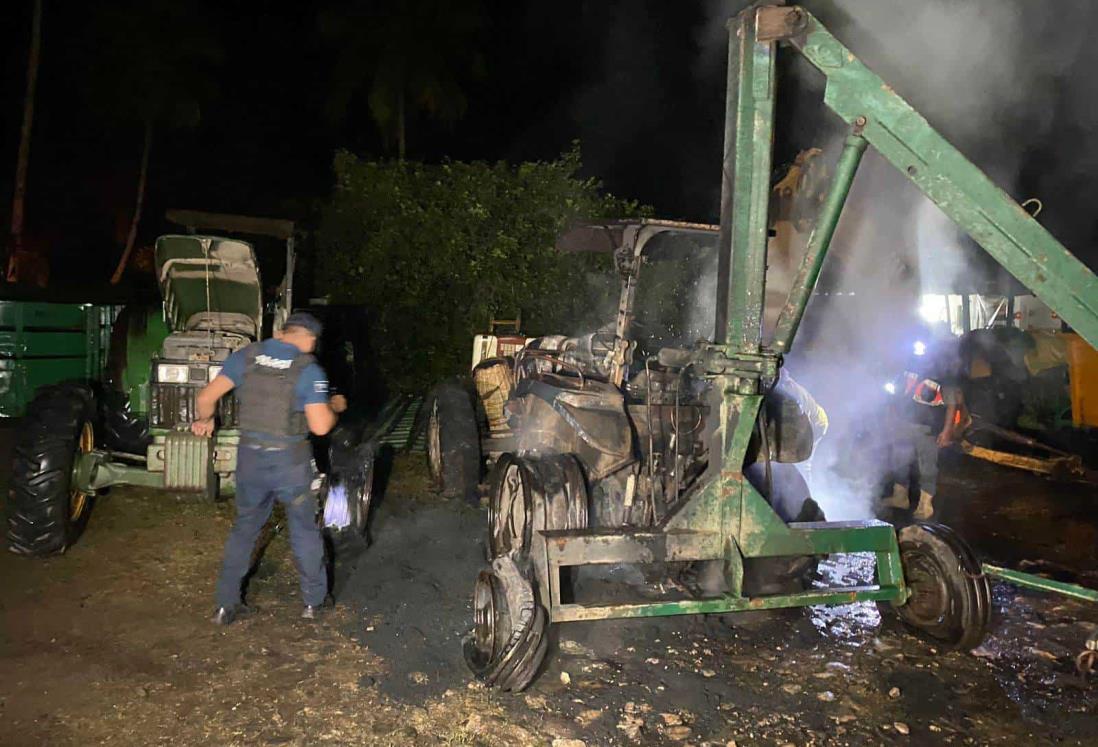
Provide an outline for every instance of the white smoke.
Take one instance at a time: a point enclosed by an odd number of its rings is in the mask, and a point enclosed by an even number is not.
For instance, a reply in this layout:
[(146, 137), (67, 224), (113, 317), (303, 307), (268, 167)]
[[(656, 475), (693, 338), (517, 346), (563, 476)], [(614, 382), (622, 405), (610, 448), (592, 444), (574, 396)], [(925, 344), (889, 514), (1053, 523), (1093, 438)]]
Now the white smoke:
[[(856, 436), (861, 427), (880, 419), (884, 382), (910, 347), (922, 291), (966, 286), (980, 270), (973, 262), (973, 247), (945, 215), (871, 148), (861, 164), (818, 286), (787, 364), (794, 376), (812, 392), (828, 411), (832, 426), (810, 469), (813, 494), (831, 519), (863, 518), (872, 514), (875, 485), (885, 474), (870, 445)], [(1081, 55), (1096, 11), (1089, 3), (1046, 4), (1016, 0), (921, 0), (808, 0), (802, 4), (1008, 193), (1013, 193), (1025, 153), (1003, 147), (1024, 133), (1027, 144), (1053, 138), (1053, 111), (1060, 80)], [(822, 76), (802, 61), (778, 69), (799, 79), (792, 86), (779, 79), (778, 96), (792, 96), (793, 125), (777, 137), (793, 140), (793, 149), (824, 147), (822, 159), (833, 164), (846, 133), (834, 115), (822, 107)], [(747, 5), (737, 0), (709, 0), (710, 21), (699, 31), (700, 68), (724, 64), (727, 45), (726, 20)], [(801, 245), (787, 254), (771, 254), (768, 293), (784, 293), (800, 259)], [(1089, 106), (1091, 129), (1098, 118), (1097, 107)]]

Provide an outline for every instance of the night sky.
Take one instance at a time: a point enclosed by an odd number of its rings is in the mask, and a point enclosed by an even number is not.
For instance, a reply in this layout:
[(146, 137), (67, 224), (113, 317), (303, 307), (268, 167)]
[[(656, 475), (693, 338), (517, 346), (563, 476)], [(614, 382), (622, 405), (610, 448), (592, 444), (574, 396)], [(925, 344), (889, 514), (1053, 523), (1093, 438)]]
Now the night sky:
[[(392, 155), (369, 117), (364, 93), (352, 98), (339, 119), (330, 115), (331, 92), (340, 64), (340, 51), (321, 30), (321, 14), (346, 2), (282, 4), (232, 1), (68, 3), (46, 0), (42, 57), (31, 153), (27, 214), (27, 242), (48, 242), (56, 281), (108, 274), (123, 242), (133, 201), (143, 130), (126, 97), (133, 70), (122, 70), (129, 54), (138, 66), (149, 45), (169, 45), (188, 33), (216, 50), (215, 59), (182, 74), (182, 87), (195, 90), (200, 114), (196, 125), (157, 129), (154, 138), (142, 242), (164, 231), (163, 209), (177, 207), (306, 219), (330, 188), (332, 152), (342, 147), (368, 157)], [(611, 192), (653, 205), (660, 216), (715, 222), (722, 129), (725, 57), (719, 22), (743, 2), (668, 3), (655, 0), (562, 0), (554, 2), (474, 2), (482, 24), (471, 45), (482, 60), (481, 73), (464, 76), (467, 114), (451, 126), (413, 115), (408, 122), (408, 157), (430, 161), (444, 159), (549, 160), (580, 139), (587, 174), (600, 178)], [(1091, 265), (1096, 228), (1092, 210), (1095, 149), (1086, 142), (1095, 118), (1073, 106), (1093, 70), (1094, 55), (1088, 48), (1061, 44), (1054, 23), (1039, 27), (1045, 52), (1063, 61), (1040, 92), (1041, 127), (1030, 127), (1024, 118), (959, 144), (987, 169), (1008, 150), (1021, 160), (1015, 175), (1026, 192), (1055, 196), (1045, 224)], [(20, 122), (31, 0), (6, 2), (0, 31), (5, 73), (0, 84), (0, 192), (7, 221)], [(880, 40), (840, 35), (871, 64), (888, 60), (902, 72), (911, 61), (890, 59), (891, 49)], [(786, 159), (827, 128), (801, 125), (777, 148), (776, 161)], [(809, 8), (841, 28), (856, 28), (845, 2), (808, 2)], [(165, 29), (135, 9), (161, 4), (179, 13)], [(359, 3), (381, 13), (401, 6), (394, 2)], [(922, 89), (896, 86), (919, 106)], [(943, 130), (966, 141), (965, 130)]]

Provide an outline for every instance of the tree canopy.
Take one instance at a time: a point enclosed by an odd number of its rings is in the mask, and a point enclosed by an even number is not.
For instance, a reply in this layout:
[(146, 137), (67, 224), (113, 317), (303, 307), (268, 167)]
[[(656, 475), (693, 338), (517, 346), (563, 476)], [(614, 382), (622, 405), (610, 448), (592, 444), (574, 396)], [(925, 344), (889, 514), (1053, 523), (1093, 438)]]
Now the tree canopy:
[(552, 249), (555, 238), (570, 223), (583, 219), (637, 216), (646, 212), (640, 205), (605, 194), (596, 180), (579, 177), (580, 151), (576, 148), (553, 161), (520, 163), (451, 162), (435, 165), (410, 162), (364, 160), (344, 151), (335, 156), (335, 189), (322, 211), (315, 243), (315, 286), (334, 303), (365, 304), (371, 315), (372, 342), (386, 386), (402, 391), (421, 391), (435, 381), (468, 370), (473, 335), (485, 332), (492, 317), (512, 318), (520, 312), (526, 333), (576, 333), (596, 324), (596, 308), (610, 311), (598, 324), (611, 321), (618, 288), (606, 255), (563, 255)]

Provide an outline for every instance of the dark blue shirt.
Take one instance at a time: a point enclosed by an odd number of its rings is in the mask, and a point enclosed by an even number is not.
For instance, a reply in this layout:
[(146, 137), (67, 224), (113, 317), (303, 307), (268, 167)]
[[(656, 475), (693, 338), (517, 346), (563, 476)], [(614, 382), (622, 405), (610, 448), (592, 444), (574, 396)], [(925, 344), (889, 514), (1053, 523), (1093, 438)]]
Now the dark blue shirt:
[[(303, 369), (295, 387), (295, 411), (303, 412), (306, 405), (327, 403), (329, 399), (329, 386), (325, 371), (314, 361)], [(278, 360), (292, 360), (302, 354), (298, 348), (292, 345), (272, 338), (261, 342), (259, 353)], [(246, 362), (243, 349), (231, 354), (224, 364), (220, 373), (229, 378), (237, 387), (243, 384)]]

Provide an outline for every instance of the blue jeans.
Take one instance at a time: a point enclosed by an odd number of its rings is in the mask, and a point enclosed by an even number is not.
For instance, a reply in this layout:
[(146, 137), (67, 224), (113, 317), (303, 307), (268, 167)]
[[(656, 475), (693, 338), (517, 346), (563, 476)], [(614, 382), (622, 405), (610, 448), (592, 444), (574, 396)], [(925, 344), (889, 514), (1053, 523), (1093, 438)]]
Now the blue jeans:
[(302, 597), (306, 605), (321, 605), (327, 593), (327, 576), (324, 560), (323, 542), (316, 518), (318, 507), (317, 499), (311, 490), (312, 472), (307, 448), (268, 449), (241, 444), (238, 453), (238, 465), (236, 479), (236, 517), (225, 547), (224, 559), (216, 590), (217, 607), (231, 607), (241, 602), (242, 583), (250, 568), (252, 555), (258, 536), (271, 514), (275, 500), (282, 502), (287, 517), (291, 546), (300, 579)]

